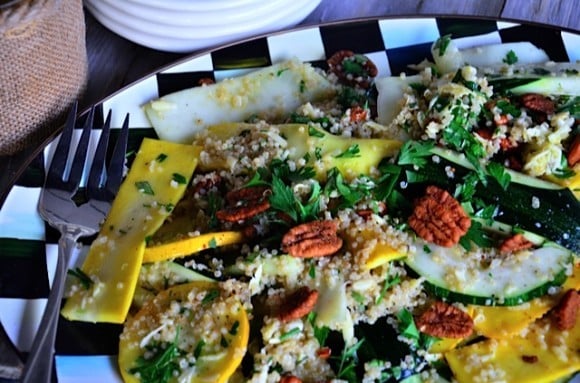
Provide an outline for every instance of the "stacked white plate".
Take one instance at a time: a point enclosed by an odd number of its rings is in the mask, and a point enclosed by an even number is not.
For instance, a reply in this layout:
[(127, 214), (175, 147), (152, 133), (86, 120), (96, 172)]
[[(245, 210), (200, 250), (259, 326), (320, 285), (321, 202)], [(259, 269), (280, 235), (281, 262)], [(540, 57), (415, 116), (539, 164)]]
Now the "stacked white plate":
[(321, 0), (85, 0), (85, 5), (98, 21), (114, 32), (136, 43), (155, 49), (174, 52), (187, 52), (217, 45), (258, 34), (270, 32), (292, 26), (300, 22), (317, 7)]

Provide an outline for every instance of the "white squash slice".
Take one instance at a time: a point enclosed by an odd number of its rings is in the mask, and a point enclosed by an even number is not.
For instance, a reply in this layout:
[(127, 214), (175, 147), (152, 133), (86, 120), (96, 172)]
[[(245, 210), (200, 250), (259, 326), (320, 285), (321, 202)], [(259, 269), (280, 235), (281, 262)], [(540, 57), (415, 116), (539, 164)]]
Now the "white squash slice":
[(204, 128), (217, 123), (243, 121), (253, 116), (271, 121), (289, 115), (304, 103), (332, 97), (335, 93), (335, 87), (309, 64), (303, 63), (297, 60), (290, 60), (238, 77), (224, 80), (215, 84), (193, 88), (170, 94), (145, 104), (144, 111), (161, 139), (183, 143), (191, 143), (195, 134)]

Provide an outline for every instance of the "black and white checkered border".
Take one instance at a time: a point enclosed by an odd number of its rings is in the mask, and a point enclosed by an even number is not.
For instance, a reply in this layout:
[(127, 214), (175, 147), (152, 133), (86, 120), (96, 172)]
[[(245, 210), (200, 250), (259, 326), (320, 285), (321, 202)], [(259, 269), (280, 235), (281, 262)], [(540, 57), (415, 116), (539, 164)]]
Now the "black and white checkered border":
[[(476, 19), (438, 18), (409, 18), (372, 20), (305, 28), (259, 38), (194, 57), (145, 78), (103, 102), (104, 109), (113, 111), (112, 127), (120, 127), (126, 112), (131, 114), (132, 136), (155, 135), (140, 106), (150, 100), (171, 92), (194, 86), (200, 78), (209, 77), (217, 81), (294, 57), (323, 66), (326, 58), (338, 50), (347, 49), (366, 54), (377, 64), (380, 76), (394, 75), (408, 70), (407, 65), (430, 57), (429, 47), (439, 36), (450, 34), (461, 48), (500, 42), (529, 41), (543, 48), (554, 61), (580, 61), (580, 35), (543, 27)], [(49, 145), (27, 170), (10, 192), (0, 211), (0, 320), (18, 349), (24, 352), (28, 352), (45, 304), (56, 263), (58, 234), (43, 222), (36, 210), (46, 159), (50, 157), (53, 147)], [(56, 370), (59, 382), (122, 382), (116, 371), (115, 356), (120, 325), (73, 323), (61, 319), (57, 340)], [(81, 258), (87, 247), (80, 248)]]

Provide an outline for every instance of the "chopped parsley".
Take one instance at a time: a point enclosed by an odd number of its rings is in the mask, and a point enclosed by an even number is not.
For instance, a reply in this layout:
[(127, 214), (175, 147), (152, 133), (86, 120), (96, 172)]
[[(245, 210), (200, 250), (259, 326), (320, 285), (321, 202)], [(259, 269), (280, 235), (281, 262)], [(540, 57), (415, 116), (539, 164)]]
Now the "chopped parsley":
[(334, 359), (338, 359), (339, 363), (338, 367), (337, 378), (346, 380), (350, 383), (359, 382), (358, 378), (356, 374), (356, 369), (358, 362), (357, 351), (366, 340), (363, 338), (355, 344), (351, 346), (345, 346), (340, 356)]
[(487, 172), (499, 183), (503, 190), (507, 190), (508, 186), (511, 181), (511, 175), (507, 172), (505, 167), (495, 162), (490, 162), (486, 167)]
[(426, 156), (427, 157), (431, 155), (431, 150), (434, 146), (433, 141), (419, 142), (421, 141), (407, 141), (401, 148), (397, 162), (398, 165), (412, 165), (416, 166), (420, 168), (425, 165), (427, 162)]
[(360, 157), (360, 151), (359, 146), (358, 144), (354, 144), (349, 146), (346, 150), (339, 154), (334, 157), (336, 158), (353, 158)]
[(390, 288), (400, 283), (401, 279), (398, 274), (394, 277), (387, 277), (384, 284), (381, 289), (379, 296), (376, 298), (375, 303), (378, 304), (383, 300), (386, 293)]
[(158, 345), (155, 347), (148, 347), (149, 351), (153, 356), (146, 358), (140, 355), (136, 362), (136, 366), (130, 369), (129, 372), (134, 375), (139, 375), (141, 383), (168, 383), (173, 377), (174, 372), (179, 371), (179, 366), (177, 360), (180, 355), (180, 352), (177, 346), (177, 342), (179, 334), (179, 328), (178, 328), (173, 342), (169, 343), (164, 346)]
[(505, 63), (509, 65), (510, 65), (514, 64), (518, 62), (518, 57), (514, 51), (512, 50), (510, 50), (502, 60)]
[(297, 328), (293, 328), (290, 330), (281, 334), (279, 340), (282, 342), (289, 339), (293, 337), (301, 332), (300, 328), (296, 327)]
[(236, 335), (238, 331), (239, 325), (240, 325), (239, 321), (235, 321), (229, 331), (229, 334), (232, 335)]
[(217, 242), (215, 237), (212, 237), (208, 243), (209, 248), (214, 249), (217, 247)]
[(157, 156), (156, 161), (160, 163), (164, 161), (165, 161), (165, 158), (166, 160), (168, 156), (164, 153), (162, 153)]
[(329, 328), (325, 326), (321, 327), (317, 327), (315, 324), (316, 320), (316, 313), (313, 311), (308, 314), (307, 319), (308, 321), (312, 326), (314, 330), (314, 335), (318, 342), (320, 346), (324, 346), (326, 342), (326, 340), (329, 334), (330, 330)]
[(210, 289), (206, 294), (202, 300), (201, 303), (203, 305), (209, 304), (210, 303), (217, 299), (220, 295), (220, 291), (217, 289)]
[(67, 274), (77, 278), (84, 288), (88, 290), (94, 283), (92, 279), (84, 272), (78, 267), (75, 267), (77, 268), (67, 270)]
[(451, 41), (451, 35), (449, 34), (439, 37), (435, 43), (434, 48), (435, 49), (437, 49), (439, 53), (438, 53), (440, 57), (444, 55)]
[(178, 173), (173, 173), (172, 176), (172, 180), (178, 183), (179, 184), (187, 184), (187, 178), (184, 176)]
[(155, 195), (155, 194), (149, 182), (147, 181), (139, 181), (135, 182), (135, 184), (136, 187), (141, 193), (149, 195)]
[(308, 132), (309, 136), (314, 137), (321, 138), (325, 136), (325, 134), (312, 126), (309, 126), (308, 128)]
[(200, 357), (204, 346), (205, 346), (206, 343), (205, 342), (202, 338), (196, 345), (195, 349), (194, 350), (194, 356), (196, 359)]

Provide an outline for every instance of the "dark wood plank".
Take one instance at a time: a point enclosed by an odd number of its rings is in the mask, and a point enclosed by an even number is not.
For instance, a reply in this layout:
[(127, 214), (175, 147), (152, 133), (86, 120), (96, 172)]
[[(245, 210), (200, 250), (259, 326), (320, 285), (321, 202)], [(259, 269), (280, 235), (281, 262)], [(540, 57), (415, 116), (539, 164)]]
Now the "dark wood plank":
[(505, 0), (470, 1), (460, 0), (421, 0), (393, 1), (347, 0), (343, 1), (329, 0), (323, 0), (319, 7), (303, 22), (309, 24), (352, 18), (381, 16), (390, 15), (439, 15), (443, 14), (458, 15), (473, 15), (495, 17), (500, 15)]
[(555, 26), (566, 27), (577, 31), (580, 30), (580, 2), (577, 0), (506, 0), (504, 8), (501, 14), (501, 17), (519, 20), (531, 21), (554, 25)]

